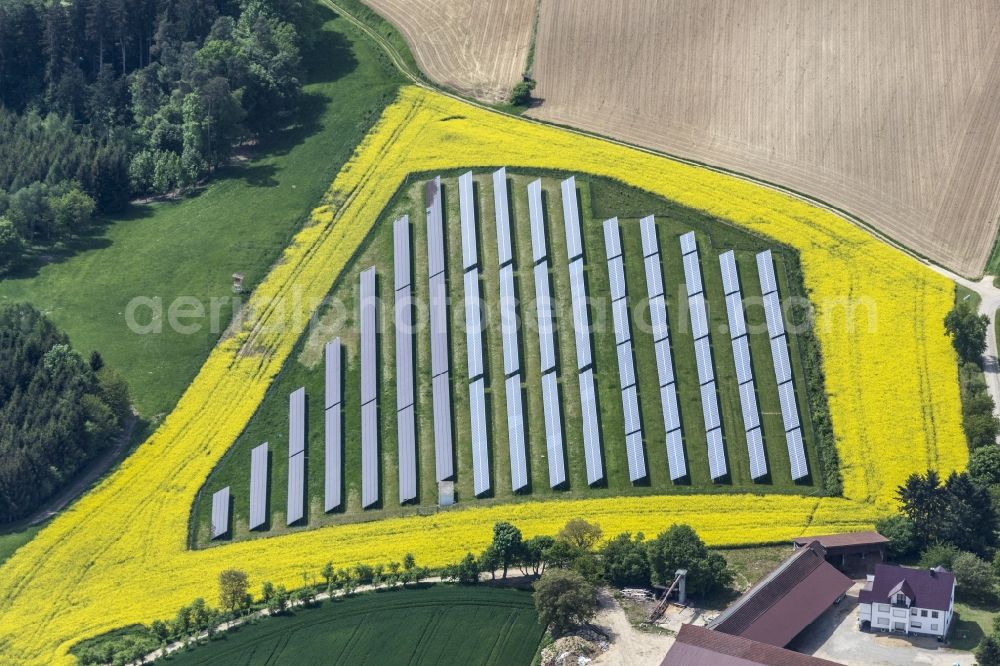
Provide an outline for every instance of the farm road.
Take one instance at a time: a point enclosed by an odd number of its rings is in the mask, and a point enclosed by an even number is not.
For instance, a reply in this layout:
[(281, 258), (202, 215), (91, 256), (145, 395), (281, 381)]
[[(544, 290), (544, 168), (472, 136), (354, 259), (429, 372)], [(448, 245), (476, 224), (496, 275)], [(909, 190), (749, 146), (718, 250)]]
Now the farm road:
[(932, 269), (961, 285), (977, 293), (980, 297), (979, 313), (987, 316), (990, 323), (986, 338), (987, 348), (983, 358), (983, 369), (989, 392), (998, 408), (1000, 408), (1000, 352), (998, 352), (996, 333), (996, 315), (1000, 305), (1000, 288), (994, 287), (994, 277), (987, 275), (977, 282), (961, 277), (939, 266), (928, 264)]

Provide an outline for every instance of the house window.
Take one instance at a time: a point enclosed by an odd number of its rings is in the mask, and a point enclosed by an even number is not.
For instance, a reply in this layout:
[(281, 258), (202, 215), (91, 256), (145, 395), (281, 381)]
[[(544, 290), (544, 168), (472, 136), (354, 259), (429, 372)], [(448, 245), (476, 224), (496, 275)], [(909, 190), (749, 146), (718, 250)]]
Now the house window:
[(878, 618), (877, 620), (877, 624), (882, 625), (886, 625), (886, 627), (889, 623), (889, 619), (887, 618)]
[(881, 612), (889, 612), (890, 609), (888, 604), (878, 604), (878, 610)]
[(938, 616), (938, 611), (932, 611), (931, 613), (931, 617), (935, 619), (937, 619), (939, 615)]
[(918, 629), (922, 627), (921, 623), (917, 622), (911, 622), (910, 625), (911, 628)]
[(928, 615), (928, 611), (926, 610), (921, 610), (921, 617), (927, 617)]
[(931, 628), (932, 631), (938, 631), (938, 625), (936, 624), (931, 624), (930, 628)]
[(913, 616), (917, 616), (918, 614), (918, 610), (915, 608), (911, 608), (911, 613), (909, 613)]
[(896, 603), (899, 604), (905, 604), (905, 600), (906, 598), (904, 594), (903, 593), (899, 593), (896, 597)]

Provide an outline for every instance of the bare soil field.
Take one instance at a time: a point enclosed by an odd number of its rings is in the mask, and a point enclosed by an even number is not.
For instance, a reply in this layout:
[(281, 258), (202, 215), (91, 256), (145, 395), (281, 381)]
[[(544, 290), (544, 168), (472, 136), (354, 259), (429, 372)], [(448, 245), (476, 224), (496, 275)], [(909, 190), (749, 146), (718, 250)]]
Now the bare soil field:
[(743, 0), (694, 1), (620, 0), (582, 3), (577, 0), (541, 0), (534, 70), (541, 102), (532, 115), (751, 175), (810, 195), (852, 213), (907, 247), (965, 275), (982, 272), (996, 236), (1000, 189), (1000, 4), (987, 0), (956, 3), (945, 1)]
[(537, 0), (363, 0), (372, 8), (394, 25), (407, 41), (421, 70), (433, 81), (487, 102), (498, 102), (507, 98), (513, 85), (520, 80), (529, 52)]

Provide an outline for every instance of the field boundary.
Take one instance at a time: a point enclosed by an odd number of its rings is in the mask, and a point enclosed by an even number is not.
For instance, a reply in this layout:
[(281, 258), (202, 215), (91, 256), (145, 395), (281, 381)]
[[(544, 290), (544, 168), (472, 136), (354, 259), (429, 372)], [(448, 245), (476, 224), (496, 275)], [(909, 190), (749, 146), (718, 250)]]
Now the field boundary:
[[(583, 136), (597, 139), (657, 156), (724, 174), (798, 198), (804, 202), (824, 209), (839, 216), (860, 227), (885, 243), (928, 265), (936, 266), (950, 273), (955, 272), (879, 230), (858, 216), (810, 194), (741, 172), (698, 160), (651, 148), (573, 126), (510, 112), (499, 105), (490, 105), (451, 89), (431, 82), (422, 76), (414, 75), (400, 64), (404, 59), (393, 45), (379, 35), (362, 20), (352, 14), (340, 4), (343, 0), (319, 0), (342, 14), (357, 25), (390, 54), (390, 59), (413, 84), (453, 98), (485, 110), (544, 126), (554, 127)], [(1000, 231), (994, 240), (996, 249), (1000, 251)], [(982, 274), (975, 276), (961, 275), (968, 279), (982, 278)]]

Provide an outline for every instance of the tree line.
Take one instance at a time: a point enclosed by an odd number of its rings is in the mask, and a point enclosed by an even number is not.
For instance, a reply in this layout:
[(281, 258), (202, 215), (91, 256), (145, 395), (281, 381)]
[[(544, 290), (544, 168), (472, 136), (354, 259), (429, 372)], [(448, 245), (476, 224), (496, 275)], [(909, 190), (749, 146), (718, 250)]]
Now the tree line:
[(86, 361), (70, 347), (68, 338), (49, 320), (31, 306), (21, 304), (0, 308), (0, 522), (13, 522), (28, 515), (67, 483), (109, 443), (131, 412), (128, 388), (124, 379), (95, 352)]
[[(228, 161), (236, 144), (258, 141), (287, 126), (301, 91), (301, 50), (317, 37), (316, 5), (289, 0), (82, 0), (66, 3), (37, 0), (0, 0), (0, 137), (0, 271), (9, 270), (30, 246), (51, 244), (79, 230), (92, 213), (119, 212), (134, 196), (163, 194), (190, 189)], [(85, 215), (60, 217), (61, 200), (69, 195)]]
[(79, 643), (70, 650), (82, 664), (125, 664), (178, 640), (193, 646), (201, 633), (212, 640), (219, 624), (264, 611), (271, 616), (318, 604), (321, 592), (335, 600), (354, 595), (361, 586), (406, 588), (438, 573), (443, 580), (466, 585), (479, 584), (485, 577), (505, 579), (513, 568), (534, 578), (534, 600), (541, 621), (556, 637), (592, 620), (597, 608), (597, 585), (649, 587), (652, 583), (670, 585), (677, 569), (688, 569), (687, 589), (694, 596), (715, 594), (731, 586), (734, 577), (723, 556), (709, 550), (691, 526), (674, 524), (649, 542), (640, 534), (624, 533), (605, 541), (601, 527), (582, 519), (572, 519), (555, 536), (541, 535), (525, 539), (518, 527), (504, 520), (493, 525), (493, 540), (479, 556), (468, 552), (462, 559), (436, 570), (419, 566), (411, 553), (386, 564), (358, 563), (352, 567), (336, 568), (329, 561), (316, 572), (302, 571), (302, 586), (290, 592), (283, 584), (262, 581), (255, 596), (249, 575), (238, 569), (226, 569), (218, 575), (218, 606), (210, 606), (203, 597), (180, 609), (171, 620), (156, 620), (149, 625), (136, 625)]

